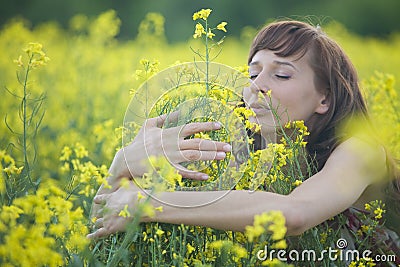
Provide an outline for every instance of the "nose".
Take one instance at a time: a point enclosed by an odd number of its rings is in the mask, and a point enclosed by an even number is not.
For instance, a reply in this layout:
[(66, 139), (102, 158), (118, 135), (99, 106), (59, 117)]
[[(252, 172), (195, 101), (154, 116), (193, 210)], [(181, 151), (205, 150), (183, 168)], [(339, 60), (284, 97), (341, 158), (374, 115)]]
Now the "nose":
[(251, 88), (252, 93), (257, 94), (260, 92), (263, 94), (267, 93), (269, 90), (268, 88), (266, 79), (262, 79), (262, 78), (259, 74), (256, 79), (251, 81), (250, 90)]

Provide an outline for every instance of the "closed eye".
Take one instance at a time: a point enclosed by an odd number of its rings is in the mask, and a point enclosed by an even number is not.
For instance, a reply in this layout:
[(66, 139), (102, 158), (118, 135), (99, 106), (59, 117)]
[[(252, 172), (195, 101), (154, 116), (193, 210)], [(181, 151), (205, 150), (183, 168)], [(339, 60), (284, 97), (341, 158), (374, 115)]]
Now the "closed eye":
[(257, 78), (258, 76), (258, 74), (254, 74), (256, 75), (250, 75), (250, 79), (253, 80)]
[(276, 74), (275, 76), (279, 79), (287, 80), (291, 78), (291, 76), (285, 75), (280, 75)]

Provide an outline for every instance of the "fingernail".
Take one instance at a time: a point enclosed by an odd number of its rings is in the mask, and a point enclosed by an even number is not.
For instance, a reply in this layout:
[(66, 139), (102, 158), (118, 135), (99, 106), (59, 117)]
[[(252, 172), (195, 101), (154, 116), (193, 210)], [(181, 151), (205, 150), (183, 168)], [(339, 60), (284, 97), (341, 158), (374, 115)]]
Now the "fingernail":
[(227, 144), (228, 145), (223, 146), (223, 150), (227, 152), (230, 152), (232, 148), (231, 145)]
[(210, 177), (207, 175), (202, 175), (201, 178), (202, 180), (206, 180)]
[(216, 157), (216, 159), (221, 159), (225, 158), (226, 154), (225, 152), (217, 152)]
[(220, 129), (221, 128), (221, 124), (219, 122), (215, 122), (214, 125), (214, 126), (216, 129)]

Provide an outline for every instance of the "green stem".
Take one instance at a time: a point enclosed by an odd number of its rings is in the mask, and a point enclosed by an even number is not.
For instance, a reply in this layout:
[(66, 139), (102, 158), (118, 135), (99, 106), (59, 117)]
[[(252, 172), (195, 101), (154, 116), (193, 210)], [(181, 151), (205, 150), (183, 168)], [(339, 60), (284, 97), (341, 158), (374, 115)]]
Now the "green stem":
[(208, 30), (209, 32), (208, 26), (208, 22), (209, 21), (205, 20), (206, 25), (205, 30), (206, 30), (205, 41), (206, 55), (205, 53), (206, 59), (206, 96), (208, 99), (209, 93), (209, 55), (208, 38)]
[(23, 88), (23, 100), (22, 98), (23, 104), (23, 138), (22, 143), (23, 143), (24, 163), (24, 168), (25, 172), (27, 175), (29, 183), (32, 185), (33, 183), (30, 176), (30, 169), (27, 152), (27, 99), (27, 83), (30, 70), (30, 66), (33, 58), (33, 54), (29, 60), (29, 62), (25, 76)]

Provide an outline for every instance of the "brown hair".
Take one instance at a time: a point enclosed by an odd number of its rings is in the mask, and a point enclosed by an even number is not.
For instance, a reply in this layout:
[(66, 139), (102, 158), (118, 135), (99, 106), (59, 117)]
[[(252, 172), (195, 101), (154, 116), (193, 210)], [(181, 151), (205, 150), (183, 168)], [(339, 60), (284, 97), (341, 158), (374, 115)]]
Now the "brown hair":
[[(329, 104), (329, 110), (324, 114), (314, 114), (310, 120), (305, 122), (310, 132), (307, 142), (307, 151), (312, 159), (316, 162), (318, 171), (322, 169), (334, 149), (348, 137), (342, 127), (344, 123), (353, 118), (362, 119), (365, 127), (371, 127), (365, 102), (360, 90), (357, 72), (349, 58), (338, 44), (321, 31), (320, 27), (315, 27), (301, 21), (277, 21), (262, 28), (253, 41), (249, 54), (248, 63), (250, 63), (254, 55), (259, 51), (265, 49), (271, 50), (278, 56), (283, 57), (296, 56), (301, 59), (308, 51), (310, 55), (310, 64), (315, 74), (314, 80), (317, 90), (321, 90), (326, 96), (326, 100)], [(392, 157), (388, 156), (387, 161), (389, 175), (394, 179), (388, 186), (389, 191), (388, 198), (395, 206), (399, 206), (400, 192), (400, 173)]]

